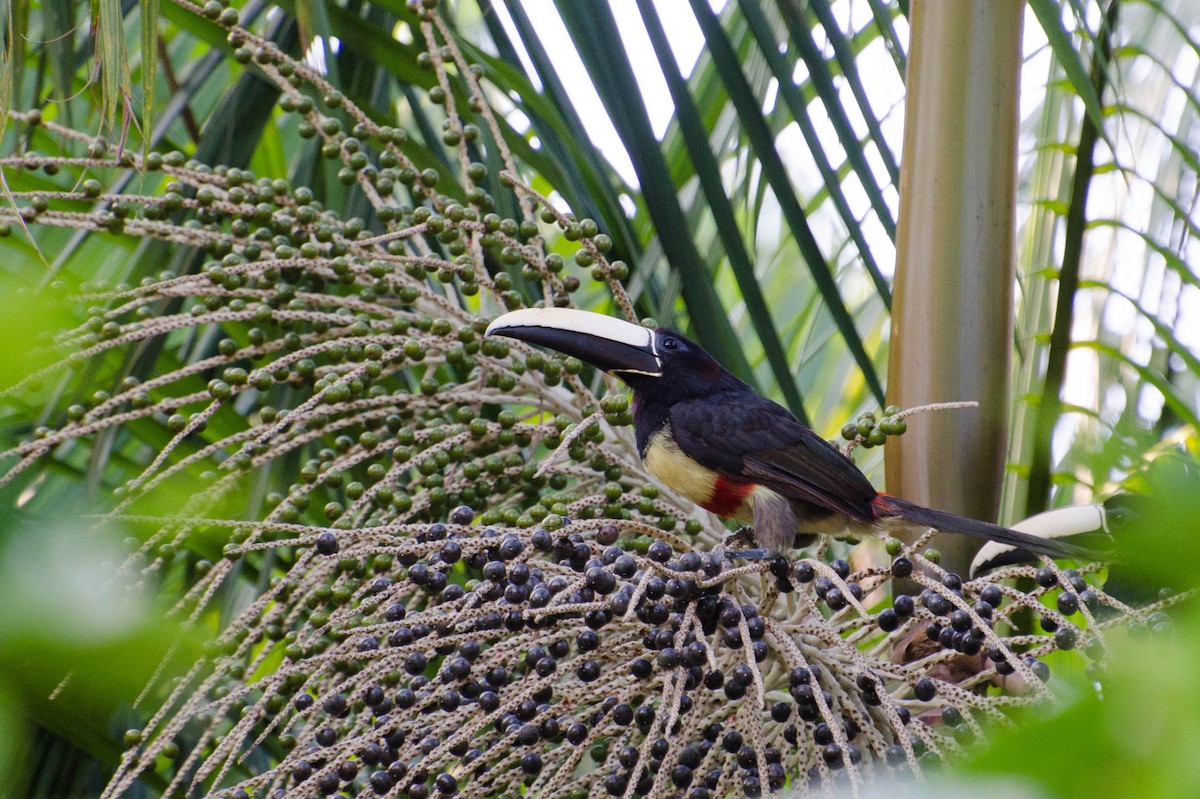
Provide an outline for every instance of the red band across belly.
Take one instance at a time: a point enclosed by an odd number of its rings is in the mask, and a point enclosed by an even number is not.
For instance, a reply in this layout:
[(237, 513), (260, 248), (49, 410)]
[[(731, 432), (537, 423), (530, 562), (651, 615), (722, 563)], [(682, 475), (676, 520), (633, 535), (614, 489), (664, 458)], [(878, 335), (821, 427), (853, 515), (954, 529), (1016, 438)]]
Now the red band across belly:
[(754, 483), (735, 481), (719, 475), (713, 487), (710, 497), (706, 502), (702, 503), (702, 507), (722, 517), (730, 517), (736, 515), (741, 508), (744, 500), (756, 487)]

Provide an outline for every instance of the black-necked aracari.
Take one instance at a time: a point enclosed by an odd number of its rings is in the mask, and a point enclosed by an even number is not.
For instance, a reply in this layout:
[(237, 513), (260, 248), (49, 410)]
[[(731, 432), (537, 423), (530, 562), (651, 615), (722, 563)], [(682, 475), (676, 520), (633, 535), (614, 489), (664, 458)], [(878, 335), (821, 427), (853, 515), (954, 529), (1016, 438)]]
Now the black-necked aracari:
[(798, 534), (857, 534), (879, 530), (906, 539), (929, 528), (981, 538), (1056, 557), (1092, 559), (1094, 552), (1066, 541), (1040, 538), (1007, 528), (924, 507), (878, 492), (848, 457), (796, 419), (787, 409), (757, 393), (691, 340), (667, 328), (651, 329), (592, 312), (556, 308), (516, 310), (498, 317), (487, 329), (487, 335), (501, 335), (545, 346), (584, 361), (623, 380), (633, 391), (632, 406), (638, 452), (649, 471), (666, 486), (712, 513), (752, 525), (756, 544), (776, 552), (790, 551)]

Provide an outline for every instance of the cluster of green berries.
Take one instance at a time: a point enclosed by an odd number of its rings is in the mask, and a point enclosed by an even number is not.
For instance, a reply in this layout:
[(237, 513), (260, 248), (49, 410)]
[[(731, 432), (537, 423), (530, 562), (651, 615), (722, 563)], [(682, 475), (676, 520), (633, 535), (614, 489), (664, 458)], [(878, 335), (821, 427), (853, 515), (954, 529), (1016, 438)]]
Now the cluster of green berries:
[(882, 418), (878, 418), (875, 411), (862, 413), (854, 422), (848, 423), (841, 429), (841, 436), (848, 441), (857, 441), (866, 448), (883, 445), (888, 436), (898, 436), (906, 432), (907, 422), (901, 415), (901, 409), (896, 406), (888, 406), (883, 411)]

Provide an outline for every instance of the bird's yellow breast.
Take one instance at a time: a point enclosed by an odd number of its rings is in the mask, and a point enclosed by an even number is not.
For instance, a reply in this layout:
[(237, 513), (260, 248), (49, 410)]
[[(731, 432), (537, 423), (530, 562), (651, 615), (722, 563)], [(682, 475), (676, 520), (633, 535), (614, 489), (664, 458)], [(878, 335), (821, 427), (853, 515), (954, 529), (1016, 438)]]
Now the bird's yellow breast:
[(669, 425), (651, 436), (642, 460), (658, 481), (692, 502), (720, 516), (748, 523), (752, 522), (754, 503), (762, 492), (774, 493), (760, 486), (730, 478), (700, 464), (683, 452), (674, 441)]
[(643, 457), (643, 462), (654, 477), (672, 490), (696, 504), (703, 506), (708, 503), (719, 476), (717, 472), (701, 465), (683, 453), (673, 439), (669, 425), (654, 433), (650, 438)]

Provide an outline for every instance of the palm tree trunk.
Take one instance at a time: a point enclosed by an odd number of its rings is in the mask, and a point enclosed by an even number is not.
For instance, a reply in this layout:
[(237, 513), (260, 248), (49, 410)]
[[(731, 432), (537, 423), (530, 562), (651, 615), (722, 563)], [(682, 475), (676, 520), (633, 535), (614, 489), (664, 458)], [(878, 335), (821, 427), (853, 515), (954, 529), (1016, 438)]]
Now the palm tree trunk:
[[(905, 407), (941, 401), (978, 400), (980, 408), (913, 419), (907, 434), (887, 448), (886, 467), (888, 490), (908, 499), (984, 520), (995, 519), (1003, 473), (1008, 412), (1014, 269), (1014, 213), (1019, 80), (1024, 3), (1017, 0), (963, 0), (951, 3), (914, 0), (907, 79), (908, 93), (901, 179), (896, 275), (889, 362), (889, 402)], [(971, 541), (938, 540), (947, 568), (965, 570), (975, 546)]]

